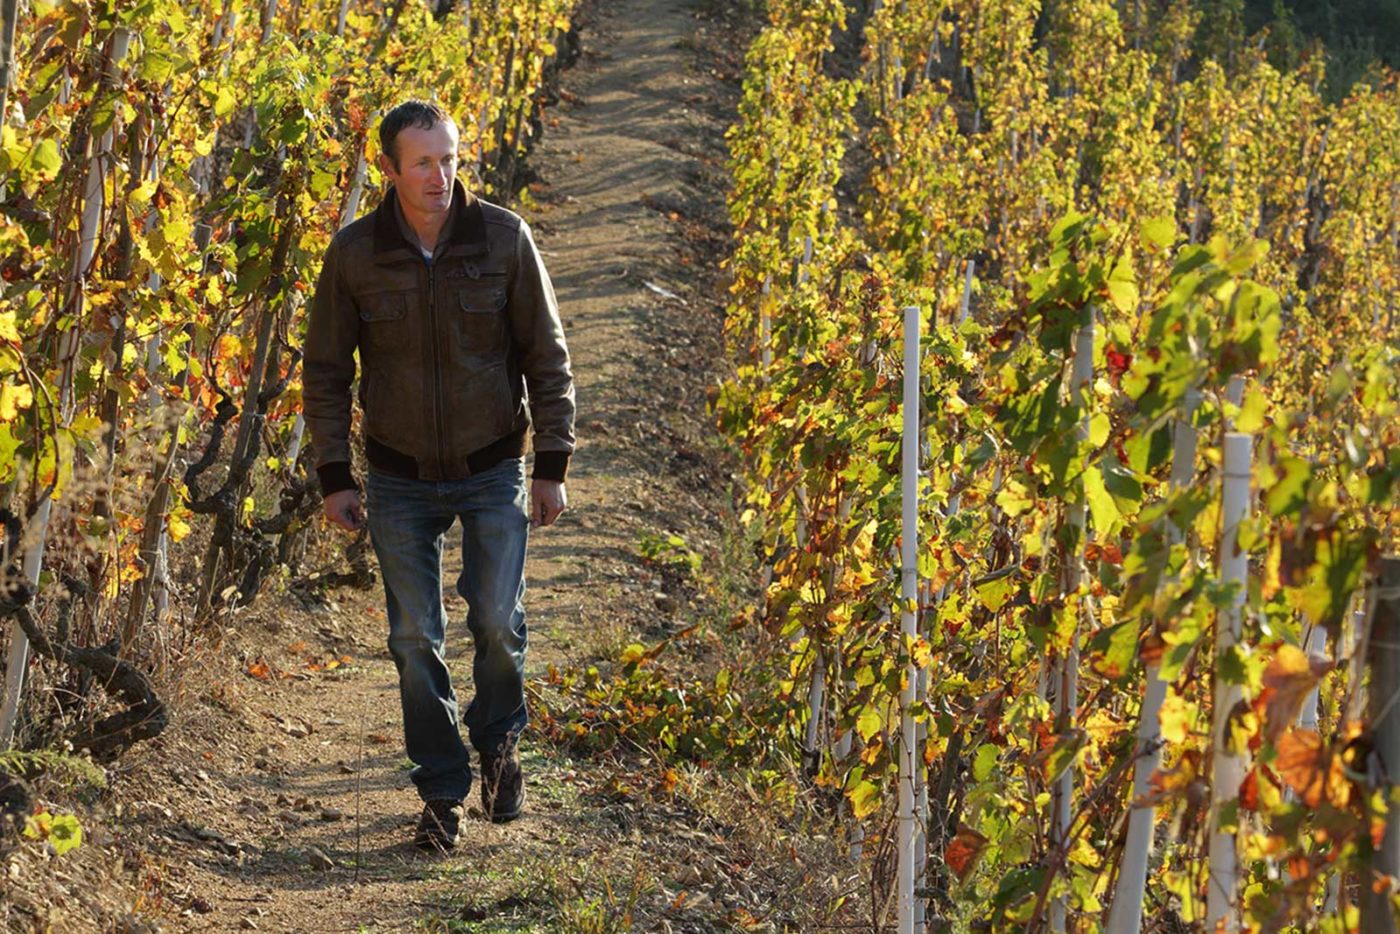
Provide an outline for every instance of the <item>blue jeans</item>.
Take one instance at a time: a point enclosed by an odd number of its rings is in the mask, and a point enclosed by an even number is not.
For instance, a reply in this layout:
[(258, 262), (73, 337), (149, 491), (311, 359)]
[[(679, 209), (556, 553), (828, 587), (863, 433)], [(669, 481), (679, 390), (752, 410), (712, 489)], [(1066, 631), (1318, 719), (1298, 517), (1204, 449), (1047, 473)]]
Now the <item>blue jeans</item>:
[(467, 623), (475, 644), (473, 672), (476, 693), (464, 716), (471, 744), (481, 752), (496, 753), (509, 738), (520, 733), (528, 722), (523, 681), (527, 636), (523, 602), (525, 557), (529, 526), (524, 462), (511, 457), (465, 480), (445, 482), (407, 479), (370, 471), (367, 480), (367, 520), (385, 586), (389, 627), (388, 645), (398, 670), (408, 758), (416, 764), (409, 774), (422, 798), (464, 800), (472, 782), (469, 755), (459, 730), (457, 701), (444, 655), (446, 615), (442, 599), (441, 562), (444, 534), (461, 518), (463, 570), (455, 587), (469, 603)]

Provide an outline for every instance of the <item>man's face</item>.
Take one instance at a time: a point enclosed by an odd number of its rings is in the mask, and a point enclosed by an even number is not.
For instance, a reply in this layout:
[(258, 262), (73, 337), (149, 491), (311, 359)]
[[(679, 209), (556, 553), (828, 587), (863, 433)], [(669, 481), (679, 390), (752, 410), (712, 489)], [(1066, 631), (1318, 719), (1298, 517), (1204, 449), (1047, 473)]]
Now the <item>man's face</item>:
[(457, 164), (458, 132), (453, 122), (436, 123), (430, 130), (412, 125), (404, 129), (395, 138), (394, 144), (398, 157), (398, 169), (385, 154), (380, 154), (380, 167), (393, 183), (404, 210), (419, 214), (432, 214), (445, 211), (450, 207)]

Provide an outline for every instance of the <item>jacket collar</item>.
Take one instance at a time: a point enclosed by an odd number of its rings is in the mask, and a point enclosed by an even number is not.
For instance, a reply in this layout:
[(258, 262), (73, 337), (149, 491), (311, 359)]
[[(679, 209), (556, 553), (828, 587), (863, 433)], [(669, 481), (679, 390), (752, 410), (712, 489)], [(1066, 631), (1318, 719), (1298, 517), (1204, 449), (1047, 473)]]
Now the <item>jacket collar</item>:
[[(465, 255), (480, 255), (488, 252), (488, 241), (483, 211), (479, 200), (466, 190), (460, 179), (454, 179), (452, 212), (448, 232), (448, 247)], [(402, 250), (409, 255), (417, 255), (417, 249), (405, 238), (399, 225), (396, 190), (391, 186), (374, 213), (374, 252), (377, 259), (392, 259), (388, 255)]]

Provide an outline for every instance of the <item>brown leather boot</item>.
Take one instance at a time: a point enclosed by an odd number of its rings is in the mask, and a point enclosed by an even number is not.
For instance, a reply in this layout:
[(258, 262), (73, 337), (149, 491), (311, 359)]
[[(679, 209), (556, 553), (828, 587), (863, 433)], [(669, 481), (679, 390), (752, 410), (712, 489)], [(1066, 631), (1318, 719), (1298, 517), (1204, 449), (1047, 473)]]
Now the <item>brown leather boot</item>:
[(413, 842), (420, 848), (444, 852), (452, 850), (460, 839), (460, 821), (463, 813), (463, 809), (460, 802), (448, 799), (435, 799), (426, 802), (422, 811)]
[(511, 737), (502, 746), (497, 754), (481, 753), (481, 793), (483, 809), (486, 815), (493, 823), (504, 823), (516, 819), (521, 813), (525, 795), (520, 762), (515, 738)]

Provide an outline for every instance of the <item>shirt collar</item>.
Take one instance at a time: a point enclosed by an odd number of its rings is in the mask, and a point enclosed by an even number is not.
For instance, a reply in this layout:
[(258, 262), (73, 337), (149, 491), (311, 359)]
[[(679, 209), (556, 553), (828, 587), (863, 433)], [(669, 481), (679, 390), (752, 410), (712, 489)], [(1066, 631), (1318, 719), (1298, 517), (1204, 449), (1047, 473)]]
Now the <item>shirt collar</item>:
[[(481, 255), (487, 252), (488, 246), (485, 220), (481, 202), (475, 195), (467, 191), (460, 179), (454, 179), (452, 206), (444, 230), (445, 235), (440, 239), (438, 253), (443, 252), (445, 244), (461, 251), (462, 255)], [(421, 255), (418, 239), (403, 216), (395, 189), (391, 187), (374, 213), (374, 250), (377, 255), (400, 250), (411, 251), (416, 255)]]
[[(425, 246), (410, 223), (407, 221), (398, 198), (394, 197), (392, 201), (394, 213), (400, 233), (407, 242), (420, 253), (425, 252)], [(434, 255), (444, 246), (450, 238), (458, 206), (454, 191), (454, 196), (449, 206), (448, 216), (439, 237), (437, 248), (432, 251)]]

